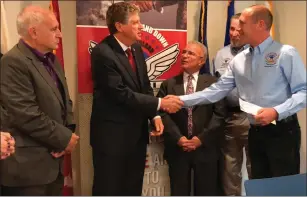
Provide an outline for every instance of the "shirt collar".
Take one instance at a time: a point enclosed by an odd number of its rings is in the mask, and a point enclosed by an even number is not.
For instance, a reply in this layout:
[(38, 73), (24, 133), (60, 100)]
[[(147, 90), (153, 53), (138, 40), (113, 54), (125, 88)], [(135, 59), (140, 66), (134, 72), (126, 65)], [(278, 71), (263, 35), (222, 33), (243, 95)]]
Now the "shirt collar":
[(125, 53), (128, 48), (130, 49), (131, 48), (127, 46), (117, 39), (115, 35), (113, 35), (114, 37), (117, 41)]
[(237, 48), (233, 47), (230, 45), (231, 53), (233, 53), (235, 55), (239, 53), (244, 50), (246, 45), (242, 46), (239, 50)]
[(272, 37), (270, 36), (261, 43), (257, 46), (253, 48), (251, 47), (249, 47), (249, 51), (251, 52), (253, 51), (257, 53), (262, 54), (265, 50), (273, 41)]
[[(199, 71), (196, 72), (192, 74), (193, 78), (197, 81), (199, 73)], [(186, 72), (183, 73), (184, 79), (187, 79), (190, 74), (189, 74)]]
[(23, 40), (21, 38), (21, 40), (35, 55), (38, 59), (42, 62), (48, 61), (49, 58), (53, 63), (55, 59), (55, 55), (52, 52), (48, 52), (44, 54), (35, 49), (29, 45)]

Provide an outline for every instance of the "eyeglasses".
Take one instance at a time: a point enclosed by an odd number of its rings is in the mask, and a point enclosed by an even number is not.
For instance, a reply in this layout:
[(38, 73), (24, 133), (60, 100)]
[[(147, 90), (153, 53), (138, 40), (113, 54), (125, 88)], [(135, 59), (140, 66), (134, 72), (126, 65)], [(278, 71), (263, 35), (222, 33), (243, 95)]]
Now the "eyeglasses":
[(184, 50), (183, 49), (182, 54), (186, 54), (190, 56), (198, 57), (203, 58), (203, 56), (200, 56), (193, 52), (188, 50)]

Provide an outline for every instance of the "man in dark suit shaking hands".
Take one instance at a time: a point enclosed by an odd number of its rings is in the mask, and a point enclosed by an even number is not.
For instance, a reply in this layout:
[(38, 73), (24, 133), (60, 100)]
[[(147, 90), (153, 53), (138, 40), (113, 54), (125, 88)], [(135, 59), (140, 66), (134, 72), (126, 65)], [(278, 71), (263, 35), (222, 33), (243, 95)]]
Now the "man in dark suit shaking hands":
[(160, 116), (156, 117), (157, 111), (161, 109), (168, 110), (173, 110), (183, 105), (178, 99), (174, 99), (157, 98), (153, 96), (153, 91), (151, 87), (147, 72), (145, 60), (141, 47), (135, 42), (141, 39), (141, 34), (143, 27), (140, 21), (138, 6), (125, 2), (112, 4), (108, 9), (106, 19), (110, 35), (100, 42), (93, 50), (91, 54), (92, 76), (94, 84), (93, 103), (90, 127), (90, 138), (93, 154), (94, 176), (92, 195), (132, 195), (137, 196), (141, 195), (146, 154), (146, 148), (149, 136), (148, 127), (148, 120), (152, 121), (156, 130), (152, 135), (161, 135), (163, 131), (163, 126)]
[(72, 103), (69, 94), (65, 76), (59, 61), (52, 52), (57, 48), (61, 35), (58, 22), (55, 16), (51, 11), (35, 6), (28, 6), (21, 11), (17, 17), (17, 30), (21, 39), (11, 50), (4, 54), (1, 60), (0, 74), (1, 74), (0, 88), (1, 96), (1, 117), (3, 130), (8, 131), (15, 140), (15, 153), (1, 162), (1, 183), (3, 186), (2, 191), (4, 196), (16, 196), (21, 195), (32, 196), (61, 195), (64, 181), (61, 169), (64, 154), (73, 151), (77, 143), (79, 137), (72, 132), (75, 126), (73, 118)]

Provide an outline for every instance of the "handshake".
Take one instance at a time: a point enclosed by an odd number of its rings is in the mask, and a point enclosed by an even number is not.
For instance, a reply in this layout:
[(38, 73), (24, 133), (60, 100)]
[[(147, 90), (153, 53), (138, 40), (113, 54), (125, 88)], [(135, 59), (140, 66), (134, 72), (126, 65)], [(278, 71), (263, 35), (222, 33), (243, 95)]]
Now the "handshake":
[(165, 97), (161, 99), (161, 102), (160, 109), (169, 113), (175, 113), (181, 109), (184, 104), (183, 101), (180, 100), (178, 96), (172, 95), (169, 95), (165, 96)]

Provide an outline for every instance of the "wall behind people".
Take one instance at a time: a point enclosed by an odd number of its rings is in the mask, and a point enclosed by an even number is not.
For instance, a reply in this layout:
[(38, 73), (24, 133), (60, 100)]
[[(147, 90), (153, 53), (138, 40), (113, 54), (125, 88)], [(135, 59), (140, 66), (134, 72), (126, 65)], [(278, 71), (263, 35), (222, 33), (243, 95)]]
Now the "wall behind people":
[[(285, 44), (290, 44), (297, 48), (306, 66), (306, 1), (274, 1), (275, 23), (275, 39)], [(77, 72), (76, 49), (76, 5), (75, 1), (59, 1), (63, 37), (64, 57), (66, 77), (68, 82), (69, 90), (74, 103), (74, 111), (77, 112)], [(223, 47), (224, 41), (227, 6), (227, 1), (209, 1), (208, 6), (208, 41), (210, 58), (211, 60), (219, 48)], [(92, 180), (89, 179), (88, 172), (92, 172), (92, 168), (91, 163), (87, 160), (81, 158), (89, 153), (77, 151), (73, 155), (73, 171), (75, 195), (90, 195), (90, 185)], [(31, 4), (39, 5), (47, 8), (49, 5), (49, 1), (4, 1), (4, 5), (6, 10), (6, 17), (9, 21), (7, 25), (9, 32), (9, 49), (18, 42), (18, 37), (15, 23), (18, 12), (26, 5)], [(200, 1), (188, 1), (188, 40), (198, 39), (198, 29)], [(306, 110), (299, 112), (299, 118), (302, 129), (301, 168), (301, 172), (306, 172)], [(244, 8), (255, 3), (255, 1), (236, 1), (236, 12), (240, 12)], [(88, 144), (87, 139), (82, 140), (82, 133), (80, 143)], [(263, 1), (257, 1), (258, 4)]]

